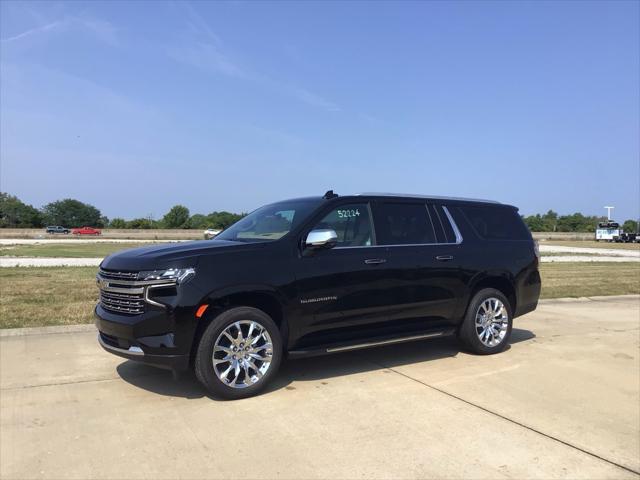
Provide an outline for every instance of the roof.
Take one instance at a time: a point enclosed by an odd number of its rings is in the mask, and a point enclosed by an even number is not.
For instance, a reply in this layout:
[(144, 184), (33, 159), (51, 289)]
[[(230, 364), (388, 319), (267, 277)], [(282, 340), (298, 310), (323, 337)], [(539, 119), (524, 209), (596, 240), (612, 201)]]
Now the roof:
[(384, 192), (363, 192), (355, 195), (356, 196), (386, 197), (431, 199), (436, 200), (456, 201), (469, 202), (490, 203), (495, 204), (499, 204), (501, 203), (493, 200), (478, 199), (458, 197), (436, 196), (427, 195), (409, 194), (394, 193)]

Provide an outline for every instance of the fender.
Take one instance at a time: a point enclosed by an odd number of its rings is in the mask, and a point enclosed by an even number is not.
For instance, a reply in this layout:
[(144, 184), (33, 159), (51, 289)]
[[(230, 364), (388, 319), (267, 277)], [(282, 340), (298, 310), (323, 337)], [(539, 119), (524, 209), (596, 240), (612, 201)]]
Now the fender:
[[(224, 309), (224, 299), (235, 295), (250, 296), (254, 294), (270, 297), (279, 306), (281, 313), (281, 319), (273, 318), (279, 326), (282, 337), (283, 345), (287, 346), (289, 329), (288, 320), (288, 310), (291, 303), (285, 294), (280, 289), (276, 288), (272, 285), (256, 283), (254, 284), (238, 284), (222, 288), (215, 289), (204, 295), (199, 304), (218, 305)], [(213, 318), (210, 315), (209, 319), (199, 323), (191, 340), (192, 345), (198, 340), (199, 336)], [(243, 305), (247, 305), (247, 302), (242, 302)]]

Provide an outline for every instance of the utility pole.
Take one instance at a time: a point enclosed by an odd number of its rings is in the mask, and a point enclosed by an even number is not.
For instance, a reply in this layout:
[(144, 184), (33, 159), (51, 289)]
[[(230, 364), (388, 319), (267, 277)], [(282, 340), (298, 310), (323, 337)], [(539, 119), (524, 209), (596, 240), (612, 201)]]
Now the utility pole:
[(616, 207), (612, 206), (606, 206), (603, 208), (607, 209), (607, 216), (609, 222), (611, 219), (611, 210), (612, 210)]

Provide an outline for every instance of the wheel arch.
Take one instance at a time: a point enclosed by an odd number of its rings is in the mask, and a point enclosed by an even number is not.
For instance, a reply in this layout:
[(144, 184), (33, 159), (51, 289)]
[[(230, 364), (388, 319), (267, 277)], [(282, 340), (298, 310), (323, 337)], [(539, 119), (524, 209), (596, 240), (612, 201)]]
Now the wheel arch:
[(190, 349), (190, 360), (192, 364), (198, 344), (205, 330), (218, 315), (224, 311), (233, 308), (242, 306), (255, 308), (262, 311), (271, 317), (278, 327), (281, 333), (283, 346), (287, 344), (288, 330), (288, 324), (284, 311), (285, 302), (283, 296), (276, 290), (270, 287), (262, 285), (248, 285), (244, 286), (237, 286), (210, 293), (200, 303), (209, 305), (205, 313), (199, 321), (195, 330)]
[(515, 315), (517, 304), (517, 298), (515, 285), (515, 281), (509, 274), (503, 274), (494, 273), (490, 274), (487, 274), (477, 278), (472, 284), (469, 297), (467, 304), (467, 309), (474, 295), (479, 291), (486, 288), (493, 288), (503, 293), (509, 302), (511, 309), (512, 315)]

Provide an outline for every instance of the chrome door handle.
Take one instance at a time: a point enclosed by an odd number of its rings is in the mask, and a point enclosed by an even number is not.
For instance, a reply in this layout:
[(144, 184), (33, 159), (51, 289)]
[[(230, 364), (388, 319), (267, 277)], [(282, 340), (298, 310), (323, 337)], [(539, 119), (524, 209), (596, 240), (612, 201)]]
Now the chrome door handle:
[(382, 259), (379, 258), (375, 259), (367, 259), (363, 262), (366, 264), (381, 264), (386, 263), (386, 259)]
[(454, 259), (455, 258), (451, 255), (441, 255), (434, 257), (439, 261), (450, 261)]

